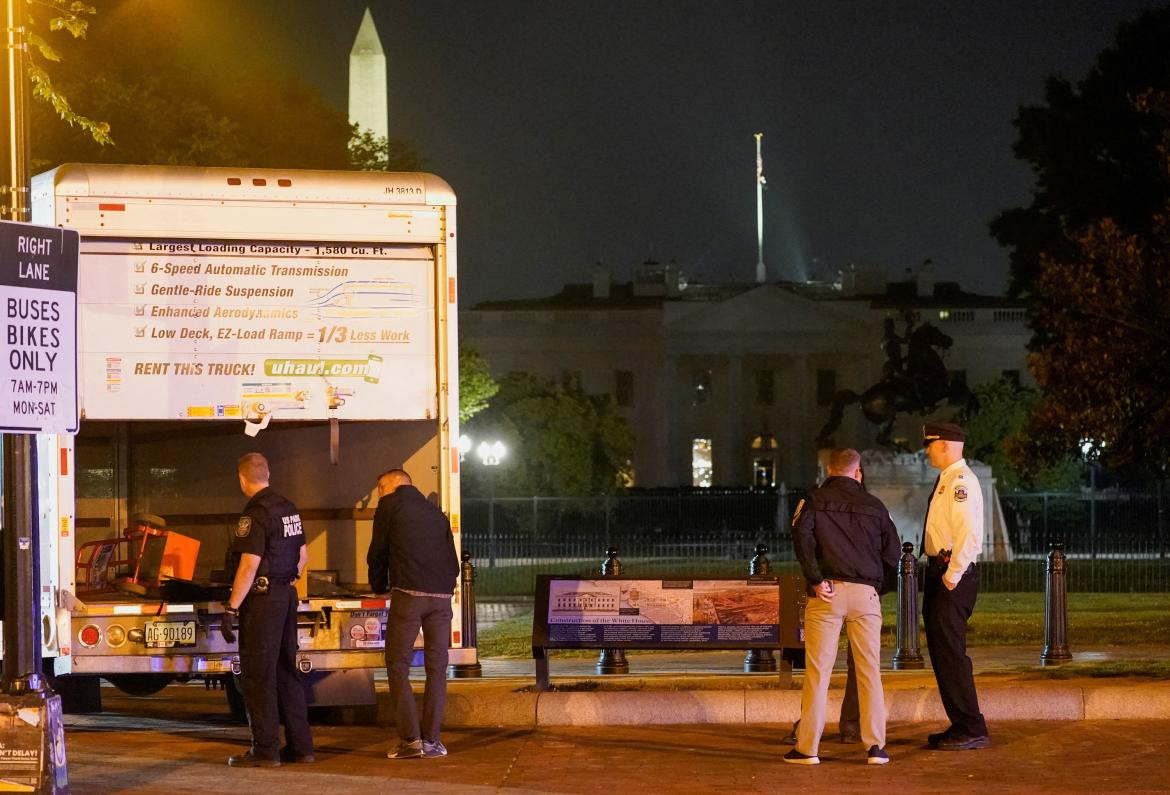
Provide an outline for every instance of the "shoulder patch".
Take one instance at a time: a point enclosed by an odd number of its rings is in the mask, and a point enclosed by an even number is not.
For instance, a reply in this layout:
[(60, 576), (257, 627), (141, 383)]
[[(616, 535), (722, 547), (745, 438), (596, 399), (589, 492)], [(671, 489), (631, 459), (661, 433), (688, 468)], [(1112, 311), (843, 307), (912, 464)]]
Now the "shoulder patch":
[(252, 523), (251, 517), (247, 516), (241, 516), (235, 530), (235, 536), (238, 538), (244, 538), (248, 537), (251, 531)]
[(968, 495), (967, 488), (963, 485), (957, 485), (954, 489), (954, 500), (957, 502), (963, 502), (967, 500)]
[(803, 509), (806, 503), (806, 499), (801, 499), (798, 503), (791, 522), (791, 526), (795, 527), (801, 515)]

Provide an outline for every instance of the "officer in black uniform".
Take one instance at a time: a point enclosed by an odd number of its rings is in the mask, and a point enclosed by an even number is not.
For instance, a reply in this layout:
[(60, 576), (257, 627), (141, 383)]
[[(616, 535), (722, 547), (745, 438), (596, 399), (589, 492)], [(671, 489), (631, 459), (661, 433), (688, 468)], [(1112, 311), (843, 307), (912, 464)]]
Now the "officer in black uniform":
[[(225, 607), (223, 630), (230, 641), (232, 616), (239, 618), (241, 683), (252, 736), (252, 747), (246, 753), (228, 758), (231, 766), (278, 767), (284, 761), (313, 763), (313, 746), (303, 685), (296, 664), (297, 643), (296, 624), (298, 598), (294, 584), (308, 561), (301, 518), (296, 507), (269, 487), (269, 466), (263, 455), (250, 452), (238, 460), (239, 485), (244, 495), (250, 498), (236, 526), (229, 553), (229, 570), (236, 570), (230, 598)], [(286, 746), (281, 747), (278, 723), (284, 719)]]

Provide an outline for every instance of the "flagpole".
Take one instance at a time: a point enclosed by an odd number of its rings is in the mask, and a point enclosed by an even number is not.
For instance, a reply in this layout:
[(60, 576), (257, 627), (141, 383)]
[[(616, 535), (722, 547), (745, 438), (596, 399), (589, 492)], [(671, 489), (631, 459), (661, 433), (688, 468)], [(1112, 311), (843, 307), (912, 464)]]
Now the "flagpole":
[(758, 261), (756, 267), (756, 283), (761, 284), (766, 283), (766, 271), (763, 258), (763, 223), (762, 194), (763, 188), (766, 183), (763, 173), (763, 166), (761, 150), (762, 133), (755, 133), (756, 149), (756, 183)]

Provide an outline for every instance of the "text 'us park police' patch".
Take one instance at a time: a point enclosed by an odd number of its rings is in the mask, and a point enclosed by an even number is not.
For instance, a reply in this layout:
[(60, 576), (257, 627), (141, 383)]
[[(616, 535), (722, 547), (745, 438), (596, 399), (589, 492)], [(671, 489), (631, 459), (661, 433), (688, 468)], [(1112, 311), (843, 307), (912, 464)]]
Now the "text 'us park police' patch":
[(954, 498), (956, 502), (962, 502), (966, 501), (968, 494), (966, 486), (962, 485), (957, 485), (954, 490)]
[(239, 519), (235, 533), (236, 537), (241, 538), (246, 538), (250, 533), (252, 525), (252, 519), (247, 516), (243, 516)]

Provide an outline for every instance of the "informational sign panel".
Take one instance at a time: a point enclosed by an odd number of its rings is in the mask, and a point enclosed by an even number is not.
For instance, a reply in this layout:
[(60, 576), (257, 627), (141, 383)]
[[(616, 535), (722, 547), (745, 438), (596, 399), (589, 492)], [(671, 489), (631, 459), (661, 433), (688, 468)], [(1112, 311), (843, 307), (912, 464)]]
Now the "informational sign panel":
[(537, 590), (537, 609), (533, 645), (554, 648), (656, 648), (735, 648), (799, 646), (802, 641), (796, 596), (795, 578), (768, 577), (705, 579), (660, 579), (606, 578), (588, 579), (541, 576)]
[(437, 415), (433, 253), (429, 247), (306, 242), (190, 239), (87, 239), (82, 243), (79, 286), (83, 412), (90, 419), (241, 419), (256, 422), (267, 419), (424, 419)]
[(77, 368), (77, 282), (79, 237), (76, 231), (5, 221), (0, 222), (0, 304), (3, 308), (4, 355), (0, 367), (0, 431), (22, 433), (75, 433), (78, 428)]

